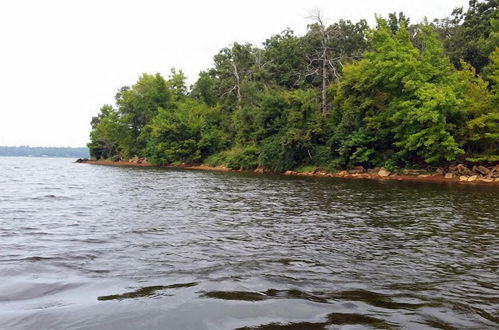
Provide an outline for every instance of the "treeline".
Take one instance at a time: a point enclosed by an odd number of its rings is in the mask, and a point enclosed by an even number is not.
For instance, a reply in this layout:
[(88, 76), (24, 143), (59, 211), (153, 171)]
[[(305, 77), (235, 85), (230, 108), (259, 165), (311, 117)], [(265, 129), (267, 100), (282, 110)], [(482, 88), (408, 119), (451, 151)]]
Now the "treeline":
[(89, 156), (89, 150), (86, 148), (58, 147), (40, 147), (18, 146), (0, 146), (0, 156), (19, 156), (42, 157), (57, 157), (80, 158), (85, 158)]
[(282, 171), (304, 166), (312, 166), (330, 170), (361, 165), (365, 167), (383, 166), (387, 168), (437, 166), (456, 161), (465, 162), (494, 163), (499, 161), (499, 0), (477, 1), (471, 0), (468, 10), (456, 9), (449, 18), (414, 24), (403, 14), (390, 14), (388, 18), (377, 17), (377, 26), (371, 29), (364, 19), (356, 23), (344, 19), (328, 26), (317, 11), (305, 35), (297, 36), (289, 29), (270, 37), (260, 46), (234, 43), (214, 56), (214, 67), (200, 73), (194, 85), (187, 89), (184, 73), (172, 69), (168, 80), (159, 75), (143, 74), (133, 86), (122, 87), (116, 95), (116, 106), (103, 105), (98, 116), (92, 118), (89, 148), (91, 156), (98, 159), (144, 157), (157, 164), (181, 163), (223, 165), (236, 169), (249, 169), (260, 167), (275, 171)]

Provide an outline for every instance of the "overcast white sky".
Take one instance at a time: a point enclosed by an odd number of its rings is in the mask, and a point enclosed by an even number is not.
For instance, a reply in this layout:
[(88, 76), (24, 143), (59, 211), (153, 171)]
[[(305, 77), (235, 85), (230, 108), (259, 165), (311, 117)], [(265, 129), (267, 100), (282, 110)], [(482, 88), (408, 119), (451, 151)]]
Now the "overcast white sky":
[(268, 37), (289, 27), (299, 34), (305, 32), (309, 10), (321, 8), (330, 23), (342, 18), (356, 21), (364, 17), (372, 25), (375, 13), (386, 16), (389, 12), (402, 11), (415, 22), (426, 16), (430, 19), (448, 16), (455, 7), (467, 6), (468, 0), (255, 0), (247, 1), (225, 0), (185, 0), (181, 1), (129, 0), (0, 0), (0, 145), (63, 146), (85, 146), (88, 140), (90, 118), (97, 114), (102, 104), (113, 103), (115, 93), (120, 86), (133, 84), (141, 73), (161, 73), (166, 77), (171, 66), (181, 69), (187, 74), (190, 84), (195, 80), (199, 71), (211, 66), (213, 56), (222, 48), (235, 41), (259, 44)]

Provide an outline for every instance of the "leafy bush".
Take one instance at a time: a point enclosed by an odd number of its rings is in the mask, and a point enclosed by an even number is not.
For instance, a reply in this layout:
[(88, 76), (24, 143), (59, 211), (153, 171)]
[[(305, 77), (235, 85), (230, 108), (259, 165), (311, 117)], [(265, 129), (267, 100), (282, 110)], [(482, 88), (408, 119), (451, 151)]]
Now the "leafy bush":
[(227, 154), (227, 166), (232, 169), (250, 170), (257, 168), (259, 164), (258, 160), (259, 156), (259, 149), (255, 146), (248, 146), (240, 149), (238, 148), (230, 150)]
[(310, 162), (314, 165), (319, 167), (323, 167), (327, 165), (331, 160), (331, 150), (329, 146), (322, 145), (319, 145), (315, 146), (312, 153), (311, 154), (311, 158)]
[(259, 159), (261, 166), (269, 170), (277, 172), (282, 172), (286, 170), (294, 168), (297, 164), (293, 157), (295, 150), (290, 148), (280, 142), (278, 138), (268, 140), (263, 144), (261, 153)]
[(223, 166), (227, 164), (227, 153), (226, 151), (224, 152), (220, 152), (207, 157), (203, 162), (204, 165), (215, 167), (218, 166)]

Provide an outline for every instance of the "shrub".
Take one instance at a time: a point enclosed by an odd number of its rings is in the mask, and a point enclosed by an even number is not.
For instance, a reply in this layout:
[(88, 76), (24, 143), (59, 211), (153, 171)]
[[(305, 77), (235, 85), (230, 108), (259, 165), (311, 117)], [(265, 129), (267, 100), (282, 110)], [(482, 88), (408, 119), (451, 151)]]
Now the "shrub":
[(249, 170), (257, 168), (259, 164), (258, 160), (260, 152), (256, 146), (248, 146), (241, 149), (238, 148), (230, 150), (227, 154), (227, 165), (229, 168), (236, 169)]
[(268, 139), (264, 144), (259, 159), (260, 163), (263, 167), (272, 171), (278, 172), (282, 172), (286, 170), (294, 168), (297, 164), (294, 159), (294, 152), (291, 148), (287, 148), (287, 146), (279, 143), (278, 139), (274, 138), (275, 139)]

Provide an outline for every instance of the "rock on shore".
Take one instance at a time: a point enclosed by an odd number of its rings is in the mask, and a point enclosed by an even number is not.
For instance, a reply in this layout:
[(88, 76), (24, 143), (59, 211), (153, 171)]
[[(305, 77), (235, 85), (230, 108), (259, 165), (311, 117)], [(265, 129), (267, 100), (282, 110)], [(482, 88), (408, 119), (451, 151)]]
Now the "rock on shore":
[[(299, 172), (291, 170), (286, 171), (281, 174), (292, 176), (309, 176), (368, 179), (391, 180), (406, 181), (431, 182), (451, 182), (474, 183), (488, 183), (499, 184), (499, 165), (486, 167), (481, 165), (470, 168), (462, 164), (452, 165), (447, 168), (439, 168), (431, 172), (427, 169), (405, 169), (398, 173), (391, 172), (384, 168), (376, 168), (366, 169), (360, 165), (347, 170), (342, 170), (335, 172), (330, 172), (320, 169), (316, 169), (309, 172)], [(154, 166), (163, 167), (159, 165), (153, 165), (145, 158), (136, 157), (126, 160), (99, 160), (77, 159), (74, 163), (84, 163), (102, 165), (129, 166), (145, 166), (149, 167)], [(180, 164), (178, 165), (164, 165), (164, 167), (169, 167), (197, 170), (228, 171), (240, 171), (221, 166), (213, 167), (205, 165), (194, 165)], [(258, 169), (242, 172), (252, 172), (261, 174), (274, 173), (263, 168), (256, 168)]]

